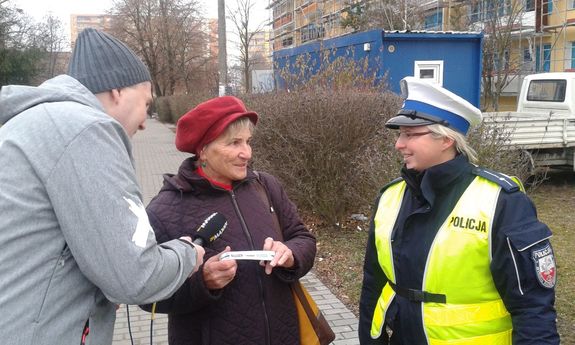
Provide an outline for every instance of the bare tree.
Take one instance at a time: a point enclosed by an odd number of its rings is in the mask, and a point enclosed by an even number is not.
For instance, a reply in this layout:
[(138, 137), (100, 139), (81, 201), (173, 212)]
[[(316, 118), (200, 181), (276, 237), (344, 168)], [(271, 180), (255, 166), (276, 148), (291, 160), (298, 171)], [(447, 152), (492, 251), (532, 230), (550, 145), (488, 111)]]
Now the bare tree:
[(467, 6), (471, 6), (471, 29), (483, 31), (485, 35), (483, 42), (483, 70), (482, 77), (483, 99), (482, 104), (485, 109), (499, 110), (499, 99), (504, 89), (517, 75), (517, 71), (521, 69), (523, 54), (512, 54), (512, 46), (518, 32), (522, 29), (520, 24), (524, 9), (524, 1), (500, 0), (472, 0), (467, 2)]
[(7, 45), (7, 44), (10, 39), (10, 34), (11, 28), (15, 23), (15, 19), (13, 15), (14, 10), (8, 7), (8, 0), (0, 0), (0, 49), (4, 49)]
[(253, 7), (256, 3), (251, 0), (236, 0), (237, 7), (233, 9), (227, 8), (230, 14), (229, 18), (235, 26), (239, 40), (239, 59), (240, 67), (242, 72), (244, 89), (246, 93), (251, 93), (251, 72), (254, 61), (250, 55), (250, 46), (255, 35), (262, 30), (265, 25), (265, 22), (259, 23), (254, 30), (250, 30), (250, 17)]
[(188, 91), (194, 87), (194, 74), (198, 72), (207, 59), (206, 48), (206, 35), (204, 31), (204, 23), (198, 11), (199, 5), (198, 0), (115, 0), (113, 9), (114, 19), (112, 30), (114, 34), (126, 41), (141, 55), (148, 66), (152, 75), (155, 93), (159, 96), (175, 94), (178, 90)]
[(34, 37), (34, 21), (21, 9), (17, 7), (11, 6), (9, 0), (0, 0), (0, 49), (8, 48), (19, 49), (24, 49), (30, 45), (31, 37)]
[(42, 31), (38, 30), (39, 26), (22, 10), (12, 5), (6, 0), (0, 0), (0, 72), (0, 85), (13, 84), (36, 84), (45, 68), (42, 64), (45, 58), (46, 53)]
[(413, 30), (421, 28), (422, 14), (419, 6), (421, 1), (417, 0), (370, 0), (368, 1), (350, 3), (347, 8), (343, 10), (344, 16), (342, 23), (342, 27), (350, 27), (357, 31), (361, 31), (376, 28), (380, 28), (386, 30)]
[(45, 79), (53, 78), (56, 75), (64, 72), (62, 66), (58, 65), (64, 50), (68, 48), (67, 43), (67, 39), (64, 32), (62, 20), (52, 14), (47, 14), (37, 26), (36, 31), (36, 36), (37, 44), (45, 51), (43, 72), (41, 76)]

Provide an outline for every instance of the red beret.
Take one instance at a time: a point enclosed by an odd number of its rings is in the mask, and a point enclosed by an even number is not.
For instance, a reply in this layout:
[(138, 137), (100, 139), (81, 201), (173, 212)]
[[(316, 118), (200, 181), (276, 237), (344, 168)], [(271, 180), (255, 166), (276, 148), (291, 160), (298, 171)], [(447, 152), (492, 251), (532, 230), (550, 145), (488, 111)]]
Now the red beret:
[(179, 151), (192, 153), (197, 155), (204, 146), (216, 139), (219, 135), (223, 133), (229, 124), (242, 117), (248, 117), (256, 125), (258, 118), (257, 113), (248, 111), (242, 101), (235, 97), (231, 96), (224, 96), (211, 99), (200, 104), (182, 116), (177, 122), (176, 135), (176, 147)]

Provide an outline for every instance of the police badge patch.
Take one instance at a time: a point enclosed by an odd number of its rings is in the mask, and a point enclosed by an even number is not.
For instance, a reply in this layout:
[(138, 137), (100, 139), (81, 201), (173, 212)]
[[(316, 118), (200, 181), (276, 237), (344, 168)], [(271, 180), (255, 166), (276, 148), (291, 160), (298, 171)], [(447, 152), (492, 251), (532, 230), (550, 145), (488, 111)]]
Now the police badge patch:
[(541, 285), (546, 288), (554, 288), (556, 281), (556, 265), (554, 256), (553, 251), (550, 244), (548, 242), (547, 245), (541, 249), (535, 250), (532, 251), (532, 258), (534, 261), (536, 275)]

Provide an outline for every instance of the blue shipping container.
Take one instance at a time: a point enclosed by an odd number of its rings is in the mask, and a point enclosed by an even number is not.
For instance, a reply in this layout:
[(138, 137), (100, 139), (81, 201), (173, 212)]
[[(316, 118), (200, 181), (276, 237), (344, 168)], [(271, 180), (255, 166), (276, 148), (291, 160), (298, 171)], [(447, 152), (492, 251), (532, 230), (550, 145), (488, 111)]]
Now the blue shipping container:
[(304, 78), (308, 78), (326, 64), (340, 57), (350, 58), (358, 62), (367, 60), (367, 72), (375, 75), (377, 83), (385, 80), (392, 91), (399, 93), (399, 81), (406, 76), (418, 76), (422, 78), (434, 78), (447, 89), (461, 96), (476, 106), (479, 106), (480, 98), (482, 47), (483, 34), (467, 32), (386, 32), (382, 30), (373, 30), (364, 32), (356, 33), (276, 51), (273, 54), (275, 75), (278, 88), (285, 88), (285, 82), (281, 77), (281, 71), (286, 70), (293, 74), (299, 71), (298, 65), (304, 64), (307, 68)]

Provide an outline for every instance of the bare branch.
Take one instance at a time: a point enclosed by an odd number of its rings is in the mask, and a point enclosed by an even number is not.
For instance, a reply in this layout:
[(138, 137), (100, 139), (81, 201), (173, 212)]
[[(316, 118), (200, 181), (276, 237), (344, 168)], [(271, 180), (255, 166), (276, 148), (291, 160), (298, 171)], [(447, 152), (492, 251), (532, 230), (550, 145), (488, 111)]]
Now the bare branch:
[(252, 0), (236, 0), (236, 8), (227, 7), (230, 14), (229, 18), (232, 22), (235, 28), (239, 41), (238, 47), (239, 49), (239, 61), (240, 63), (244, 89), (246, 93), (251, 93), (251, 71), (255, 62), (250, 55), (250, 46), (255, 36), (262, 31), (265, 25), (265, 21), (257, 25), (255, 30), (250, 30), (251, 18), (252, 11), (255, 4)]
[(191, 82), (198, 67), (193, 63), (197, 56), (207, 56), (207, 36), (204, 31), (205, 23), (197, 9), (200, 8), (198, 0), (115, 0), (113, 10), (116, 19), (113, 24), (113, 30), (115, 34), (126, 41), (140, 55), (148, 66), (152, 75), (155, 93), (159, 96), (174, 94), (180, 90), (189, 91), (192, 86)]

